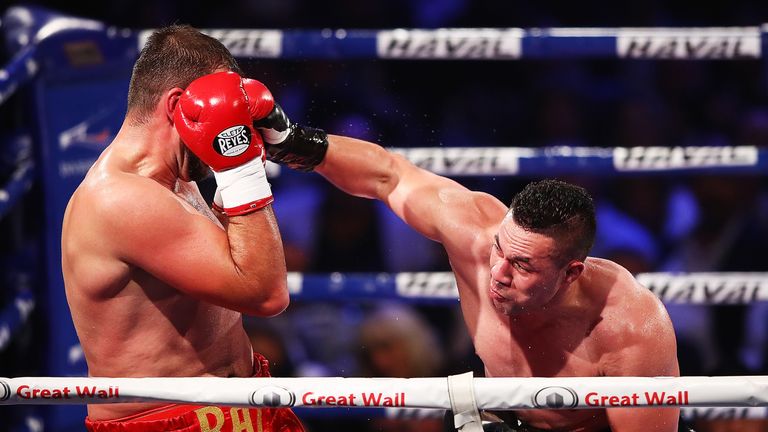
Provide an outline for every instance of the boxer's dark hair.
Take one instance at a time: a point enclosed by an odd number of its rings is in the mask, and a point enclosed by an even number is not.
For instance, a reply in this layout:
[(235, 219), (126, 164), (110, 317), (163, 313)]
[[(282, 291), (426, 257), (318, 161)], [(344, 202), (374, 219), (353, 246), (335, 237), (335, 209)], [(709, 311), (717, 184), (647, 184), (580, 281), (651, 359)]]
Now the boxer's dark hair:
[(158, 101), (163, 93), (175, 87), (186, 88), (194, 79), (221, 69), (225, 69), (241, 73), (239, 66), (233, 56), (221, 42), (187, 25), (173, 25), (156, 30), (147, 40), (134, 67), (129, 87), (127, 109), (133, 121), (140, 124), (147, 122)]
[(584, 188), (556, 180), (549, 179), (530, 183), (520, 192), (513, 199), (509, 209), (514, 222), (525, 230), (550, 236), (556, 240), (560, 251), (559, 256), (555, 257), (563, 264), (575, 259), (583, 261), (587, 256), (594, 242), (596, 231), (596, 221), (594, 204), (592, 198)]

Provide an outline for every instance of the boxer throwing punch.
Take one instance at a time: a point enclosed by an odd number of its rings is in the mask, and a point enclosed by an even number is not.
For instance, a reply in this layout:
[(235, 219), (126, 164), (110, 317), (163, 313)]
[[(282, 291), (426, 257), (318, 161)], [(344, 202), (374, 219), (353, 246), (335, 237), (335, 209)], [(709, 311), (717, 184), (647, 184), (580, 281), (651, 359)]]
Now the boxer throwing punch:
[[(594, 240), (596, 224), (592, 198), (580, 187), (551, 179), (530, 184), (514, 198), (509, 209), (492, 195), (468, 190), (456, 182), (424, 170), (374, 144), (339, 136), (327, 136), (321, 131), (296, 126), (283, 115), (278, 119), (269, 117), (255, 124), (291, 132), (288, 139), (276, 139), (265, 133), (269, 158), (304, 171), (314, 170), (349, 194), (382, 200), (404, 221), (426, 237), (440, 242), (446, 250), (459, 288), (463, 317), (488, 377), (679, 376), (674, 329), (663, 305), (651, 292), (639, 285), (629, 272), (614, 262), (587, 256)], [(500, 430), (525, 431), (567, 431), (670, 432), (679, 430), (679, 408), (613, 408), (598, 410), (528, 410), (498, 414), (508, 423)], [(309, 135), (314, 139), (296, 142), (290, 137)]]
[[(71, 198), (64, 217), (62, 237), (62, 266), (68, 302), (92, 377), (149, 377), (202, 376), (235, 377), (268, 376), (267, 361), (253, 351), (242, 325), (242, 313), (269, 317), (283, 311), (289, 303), (282, 243), (270, 204), (273, 199), (263, 166), (264, 147), (251, 123), (273, 110), (271, 94), (262, 85), (259, 94), (246, 95), (235, 60), (221, 43), (186, 26), (173, 26), (159, 30), (151, 36), (136, 63), (130, 83), (126, 118), (113, 142), (103, 152)], [(301, 424), (289, 409), (248, 409), (139, 403), (89, 405), (86, 425), (89, 431), (222, 430), (303, 431)], [(215, 213), (205, 204), (194, 182), (207, 176), (212, 168), (217, 184)]]

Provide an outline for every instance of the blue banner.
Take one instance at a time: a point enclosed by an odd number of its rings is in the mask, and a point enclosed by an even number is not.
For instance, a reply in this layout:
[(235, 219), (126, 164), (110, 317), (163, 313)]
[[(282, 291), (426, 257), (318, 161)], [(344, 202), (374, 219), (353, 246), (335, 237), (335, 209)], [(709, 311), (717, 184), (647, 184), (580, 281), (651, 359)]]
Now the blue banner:
[[(126, 45), (123, 38), (109, 38), (102, 32), (84, 30), (61, 32), (39, 47), (45, 60), (41, 62), (41, 69), (32, 89), (35, 106), (37, 153), (40, 159), (45, 211), (45, 274), (47, 278), (40, 305), (47, 320), (46, 327), (48, 339), (46, 374), (56, 376), (83, 376), (87, 374), (85, 359), (73, 326), (66, 299), (61, 271), (61, 224), (68, 200), (92, 164), (117, 133), (124, 117), (129, 79), (136, 54), (135, 46)], [(45, 407), (44, 417), (46, 430), (65, 431), (82, 431), (86, 407), (60, 407)]]

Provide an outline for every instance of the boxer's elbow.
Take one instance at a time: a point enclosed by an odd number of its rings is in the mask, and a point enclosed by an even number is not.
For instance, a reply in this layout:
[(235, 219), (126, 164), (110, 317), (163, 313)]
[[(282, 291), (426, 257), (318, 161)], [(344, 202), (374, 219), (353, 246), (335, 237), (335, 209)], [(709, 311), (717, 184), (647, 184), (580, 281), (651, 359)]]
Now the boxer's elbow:
[(286, 281), (284, 277), (282, 280), (277, 280), (251, 288), (252, 295), (246, 302), (246, 308), (243, 312), (248, 315), (263, 317), (271, 317), (279, 314), (287, 308), (290, 301)]
[(276, 286), (271, 287), (269, 297), (262, 303), (261, 312), (261, 316), (269, 317), (277, 315), (286, 310), (290, 302), (286, 281), (284, 277)]
[(289, 301), (287, 282), (287, 272), (284, 257), (280, 254), (268, 255), (269, 259), (262, 254), (261, 258), (250, 266), (235, 265), (235, 278), (233, 282), (234, 290), (230, 291), (240, 311), (245, 314), (264, 317), (277, 315), (287, 308)]
[(389, 196), (398, 186), (404, 171), (411, 168), (411, 164), (402, 155), (391, 153), (381, 149), (381, 153), (377, 159), (381, 162), (375, 177), (372, 179), (370, 191), (368, 193), (369, 197), (384, 201), (386, 201)]

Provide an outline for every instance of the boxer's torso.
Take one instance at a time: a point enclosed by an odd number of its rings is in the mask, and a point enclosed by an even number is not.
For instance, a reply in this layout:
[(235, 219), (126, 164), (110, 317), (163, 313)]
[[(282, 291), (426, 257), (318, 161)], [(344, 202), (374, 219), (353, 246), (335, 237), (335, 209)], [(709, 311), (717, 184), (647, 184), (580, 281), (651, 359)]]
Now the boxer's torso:
[[(553, 314), (551, 319), (542, 321), (533, 326), (522, 325), (495, 309), (488, 293), (490, 287), (489, 256), (494, 230), (489, 230), (487, 245), (477, 246), (473, 260), (466, 259), (466, 255), (456, 256), (449, 253), (461, 296), (461, 305), (464, 317), (477, 354), (483, 362), (488, 377), (553, 377), (600, 376), (602, 356), (616, 337), (616, 331), (605, 332), (601, 329), (614, 320), (617, 309), (612, 293), (614, 282), (609, 282), (605, 276), (613, 271), (609, 262), (591, 258), (587, 260), (587, 269), (582, 276), (580, 285), (588, 285), (583, 282), (589, 280), (589, 287), (578, 287), (589, 291), (585, 302), (570, 314)], [(605, 410), (528, 410), (516, 412), (518, 418), (532, 426), (544, 429), (564, 429), (585, 432), (604, 430), (608, 425)]]
[[(240, 313), (197, 300), (164, 283), (141, 269), (121, 261), (109, 231), (123, 229), (120, 221), (104, 221), (99, 211), (105, 188), (119, 191), (124, 182), (139, 182), (129, 186), (145, 188), (147, 201), (125, 210), (125, 217), (129, 219), (131, 211), (151, 211), (153, 195), (165, 193), (176, 194), (185, 209), (192, 212), (208, 209), (195, 185), (181, 182), (174, 192), (147, 179), (124, 173), (107, 173), (107, 180), (94, 178), (93, 168), (79, 189), (75, 192), (65, 215), (62, 239), (62, 265), (68, 301), (76, 329), (84, 351), (91, 376), (122, 377), (176, 376), (252, 376), (253, 369), (250, 343), (242, 326)], [(89, 406), (89, 415), (93, 420), (123, 417), (156, 406), (156, 404), (111, 404)], [(147, 250), (146, 254), (156, 254), (156, 260), (163, 261), (162, 253)], [(213, 218), (209, 210), (207, 216)]]

